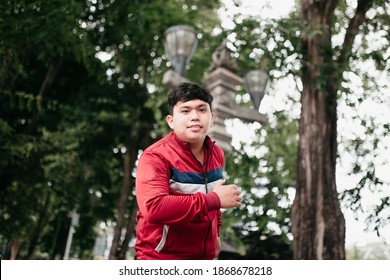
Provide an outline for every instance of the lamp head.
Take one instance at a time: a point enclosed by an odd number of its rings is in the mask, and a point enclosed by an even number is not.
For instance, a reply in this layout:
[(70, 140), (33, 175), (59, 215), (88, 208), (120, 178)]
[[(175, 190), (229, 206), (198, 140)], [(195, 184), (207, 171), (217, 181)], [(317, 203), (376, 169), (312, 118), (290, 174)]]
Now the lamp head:
[(252, 102), (256, 110), (258, 110), (260, 106), (260, 104), (265, 94), (266, 89), (269, 78), (269, 75), (264, 71), (257, 69), (253, 70), (251, 70), (245, 75), (244, 79), (246, 88), (250, 95), (251, 99)]
[(177, 25), (169, 28), (165, 31), (164, 36), (164, 48), (166, 53), (176, 72), (183, 76), (183, 74), (186, 66), (191, 59), (197, 47), (198, 39), (197, 34), (193, 28), (189, 26), (183, 25)]

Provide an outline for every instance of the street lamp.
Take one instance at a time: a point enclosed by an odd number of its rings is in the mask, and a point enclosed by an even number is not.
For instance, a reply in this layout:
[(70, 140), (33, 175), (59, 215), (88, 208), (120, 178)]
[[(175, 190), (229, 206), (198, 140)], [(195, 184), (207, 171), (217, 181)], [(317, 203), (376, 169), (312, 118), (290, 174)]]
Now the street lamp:
[(168, 58), (174, 67), (176, 72), (180, 75), (183, 75), (185, 67), (192, 57), (197, 47), (198, 40), (197, 35), (195, 31), (192, 27), (184, 25), (177, 25), (169, 28), (165, 31), (164, 36), (164, 48)]
[(251, 100), (254, 105), (255, 109), (258, 110), (260, 106), (260, 104), (265, 94), (267, 83), (269, 79), (269, 78), (268, 74), (264, 71), (257, 69), (255, 70), (251, 70), (245, 75), (244, 79), (246, 88), (250, 95)]

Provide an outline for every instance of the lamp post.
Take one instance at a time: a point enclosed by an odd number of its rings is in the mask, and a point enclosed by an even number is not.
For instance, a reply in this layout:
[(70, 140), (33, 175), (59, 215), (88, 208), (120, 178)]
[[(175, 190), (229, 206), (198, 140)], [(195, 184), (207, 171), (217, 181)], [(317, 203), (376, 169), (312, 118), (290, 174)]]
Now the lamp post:
[(168, 58), (179, 75), (183, 75), (184, 73), (185, 67), (191, 59), (197, 47), (198, 40), (197, 35), (195, 31), (192, 27), (184, 25), (177, 25), (169, 28), (165, 31), (164, 36), (164, 48)]
[(260, 104), (265, 94), (267, 85), (269, 78), (268, 74), (264, 71), (257, 69), (253, 70), (251, 70), (244, 76), (245, 84), (246, 88), (250, 95), (251, 100), (256, 110), (258, 110), (260, 106)]
[(75, 209), (70, 213), (71, 223), (69, 229), (67, 241), (64, 255), (63, 259), (66, 260), (68, 260), (71, 246), (72, 241), (75, 227), (77, 227), (79, 224), (79, 215), (76, 211)]

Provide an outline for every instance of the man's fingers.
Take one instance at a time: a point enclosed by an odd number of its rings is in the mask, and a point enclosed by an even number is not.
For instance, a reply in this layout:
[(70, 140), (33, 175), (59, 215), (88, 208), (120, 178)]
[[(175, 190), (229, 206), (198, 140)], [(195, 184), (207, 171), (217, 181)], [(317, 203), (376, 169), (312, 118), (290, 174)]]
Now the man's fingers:
[(221, 185), (225, 183), (226, 181), (226, 179), (219, 179), (219, 180), (221, 183)]

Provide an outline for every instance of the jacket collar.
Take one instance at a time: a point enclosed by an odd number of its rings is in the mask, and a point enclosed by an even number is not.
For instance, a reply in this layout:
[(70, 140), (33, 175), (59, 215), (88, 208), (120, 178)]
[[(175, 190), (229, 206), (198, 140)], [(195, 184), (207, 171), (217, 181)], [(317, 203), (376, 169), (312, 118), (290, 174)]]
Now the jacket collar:
[[(171, 144), (176, 147), (182, 149), (189, 151), (191, 151), (190, 147), (188, 143), (183, 141), (172, 131), (168, 136)], [(206, 137), (204, 141), (204, 146), (205, 144), (207, 148), (209, 148), (213, 146), (213, 142), (210, 137), (206, 135)]]

